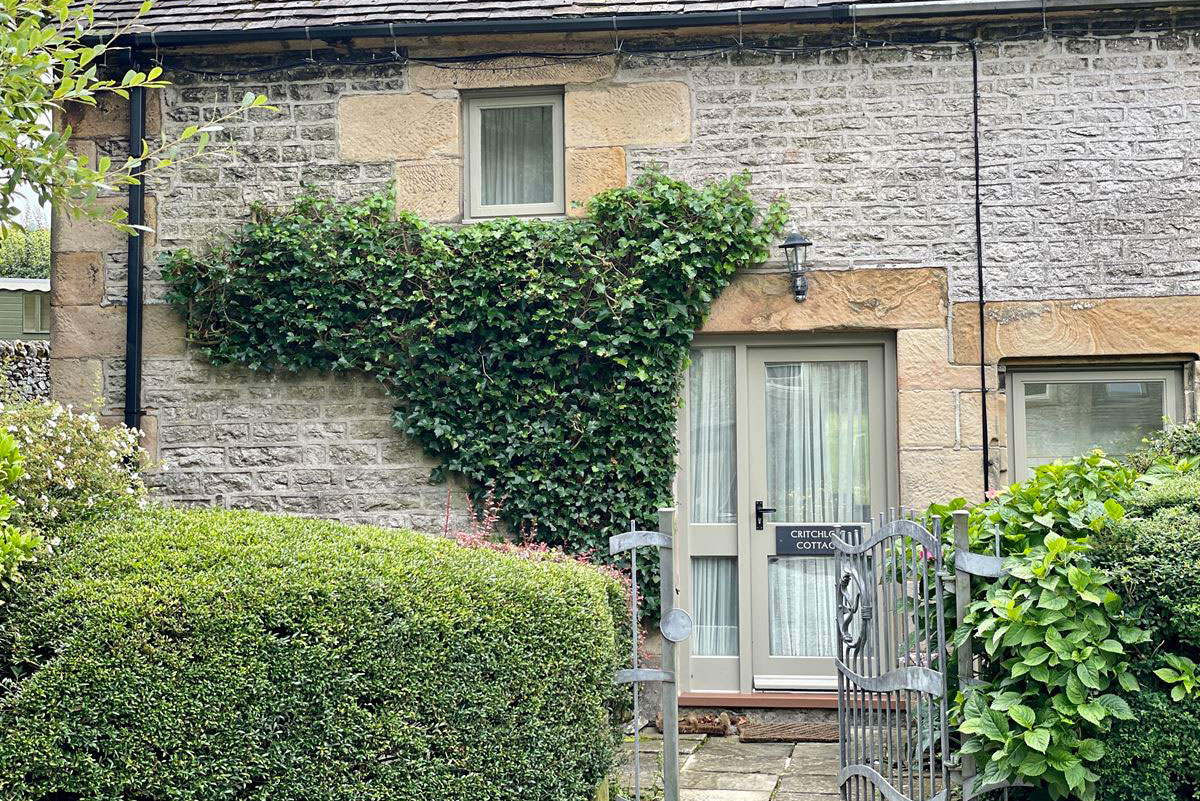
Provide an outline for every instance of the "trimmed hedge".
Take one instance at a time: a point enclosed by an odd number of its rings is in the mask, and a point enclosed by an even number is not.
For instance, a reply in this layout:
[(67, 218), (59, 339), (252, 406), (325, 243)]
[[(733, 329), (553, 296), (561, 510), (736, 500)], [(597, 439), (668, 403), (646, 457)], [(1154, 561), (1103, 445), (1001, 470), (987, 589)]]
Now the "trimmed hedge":
[(1143, 626), (1151, 630), (1153, 641), (1164, 643), (1166, 649), (1194, 658), (1200, 651), (1200, 472), (1169, 478), (1137, 492), (1127, 505), (1127, 517), (1096, 537), (1093, 562), (1113, 576), (1115, 589), (1132, 609), (1141, 609)]
[(0, 692), (0, 799), (256, 799), (454, 801), (588, 799), (610, 765), (615, 744), (612, 675), (623, 655), (619, 632), (624, 592), (619, 582), (591, 567), (538, 554), (522, 556), (402, 532), (245, 512), (152, 509), (92, 528), (65, 531), (65, 551), (32, 572), (0, 622), (0, 663), (18, 674)]
[(1099, 765), (1100, 777), (1098, 797), (1104, 801), (1173, 801), (1197, 797), (1200, 786), (1200, 697), (1173, 702), (1165, 685), (1152, 672), (1166, 665), (1162, 653), (1172, 653), (1200, 661), (1200, 475), (1194, 472), (1168, 478), (1138, 491), (1127, 504), (1127, 517), (1096, 538), (1093, 561), (1114, 577), (1113, 586), (1150, 632), (1155, 652), (1142, 658), (1137, 670), (1141, 692), (1123, 694), (1134, 712), (1134, 720), (1116, 724), (1106, 740), (1107, 754)]

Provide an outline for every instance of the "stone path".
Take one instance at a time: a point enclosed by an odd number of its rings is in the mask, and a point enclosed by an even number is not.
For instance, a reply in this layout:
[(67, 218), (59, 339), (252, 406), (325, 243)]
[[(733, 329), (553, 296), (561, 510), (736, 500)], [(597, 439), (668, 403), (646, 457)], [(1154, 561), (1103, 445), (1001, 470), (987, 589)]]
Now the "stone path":
[[(833, 743), (767, 744), (741, 743), (736, 736), (714, 737), (680, 735), (680, 801), (837, 801), (836, 778), (838, 762), (838, 745)], [(661, 797), (661, 737), (643, 734), (642, 763), (643, 799), (647, 801)], [(617, 772), (621, 795), (630, 794), (632, 771), (631, 764), (632, 740), (626, 743)]]

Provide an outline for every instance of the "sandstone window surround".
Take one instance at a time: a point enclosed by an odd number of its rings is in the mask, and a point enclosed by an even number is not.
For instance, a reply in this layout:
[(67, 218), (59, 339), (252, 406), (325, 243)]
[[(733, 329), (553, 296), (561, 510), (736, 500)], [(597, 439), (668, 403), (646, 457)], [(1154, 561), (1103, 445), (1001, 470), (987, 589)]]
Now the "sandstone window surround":
[(465, 95), (463, 109), (466, 180), (465, 214), (470, 219), (503, 216), (563, 215), (565, 211), (563, 96), (561, 92), (499, 92)]
[(1009, 371), (1007, 384), (1010, 442), (1014, 479), (1021, 480), (1031, 477), (1034, 467), (1060, 459), (1066, 459), (1098, 447), (1113, 457), (1121, 457), (1138, 448), (1143, 437), (1162, 427), (1164, 419), (1179, 421), (1183, 409), (1182, 370), (1170, 365), (1138, 368), (1092, 365), (1088, 367), (1040, 368)]

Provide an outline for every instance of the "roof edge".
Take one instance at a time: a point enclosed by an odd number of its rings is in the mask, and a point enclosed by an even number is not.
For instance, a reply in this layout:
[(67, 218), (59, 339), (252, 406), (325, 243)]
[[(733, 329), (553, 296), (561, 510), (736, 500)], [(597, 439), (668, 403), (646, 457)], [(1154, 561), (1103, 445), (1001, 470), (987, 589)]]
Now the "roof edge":
[(1074, 11), (1093, 11), (1159, 7), (1185, 7), (1200, 4), (1200, 0), (919, 0), (904, 2), (842, 3), (798, 8), (664, 14), (648, 14), (584, 17), (390, 24), (380, 23), (204, 31), (156, 30), (130, 33), (120, 37), (119, 44), (136, 48), (264, 41), (317, 39), (322, 41), (375, 37), (447, 36), (493, 34), (599, 32), (626, 32), (644, 30), (739, 26), (769, 24), (850, 22), (855, 19), (913, 19)]

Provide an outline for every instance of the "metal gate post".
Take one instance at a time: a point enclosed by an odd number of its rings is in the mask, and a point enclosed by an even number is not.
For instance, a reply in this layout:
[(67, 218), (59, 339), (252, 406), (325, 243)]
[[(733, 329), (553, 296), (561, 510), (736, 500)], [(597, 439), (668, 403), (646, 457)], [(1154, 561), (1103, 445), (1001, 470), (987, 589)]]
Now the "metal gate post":
[[(963, 569), (961, 555), (970, 553), (969, 530), (968, 526), (969, 512), (965, 510), (952, 511), (954, 544), (956, 558), (955, 579), (956, 630), (964, 623), (972, 597), (972, 574)], [(957, 687), (959, 691), (964, 691), (974, 678), (973, 643), (969, 637), (958, 647), (957, 662)], [(958, 783), (963, 784), (975, 776), (976, 770), (974, 757), (970, 755), (962, 755), (957, 777)]]
[[(679, 791), (678, 752), (678, 696), (676, 644), (665, 635), (662, 639), (662, 669), (666, 675), (661, 684), (661, 699), (663, 722), (663, 755), (664, 801), (678, 801)], [(673, 554), (674, 528), (674, 508), (659, 509), (658, 515), (659, 531), (673, 544), (660, 547), (660, 583), (661, 613), (664, 620), (675, 605), (675, 584)]]

